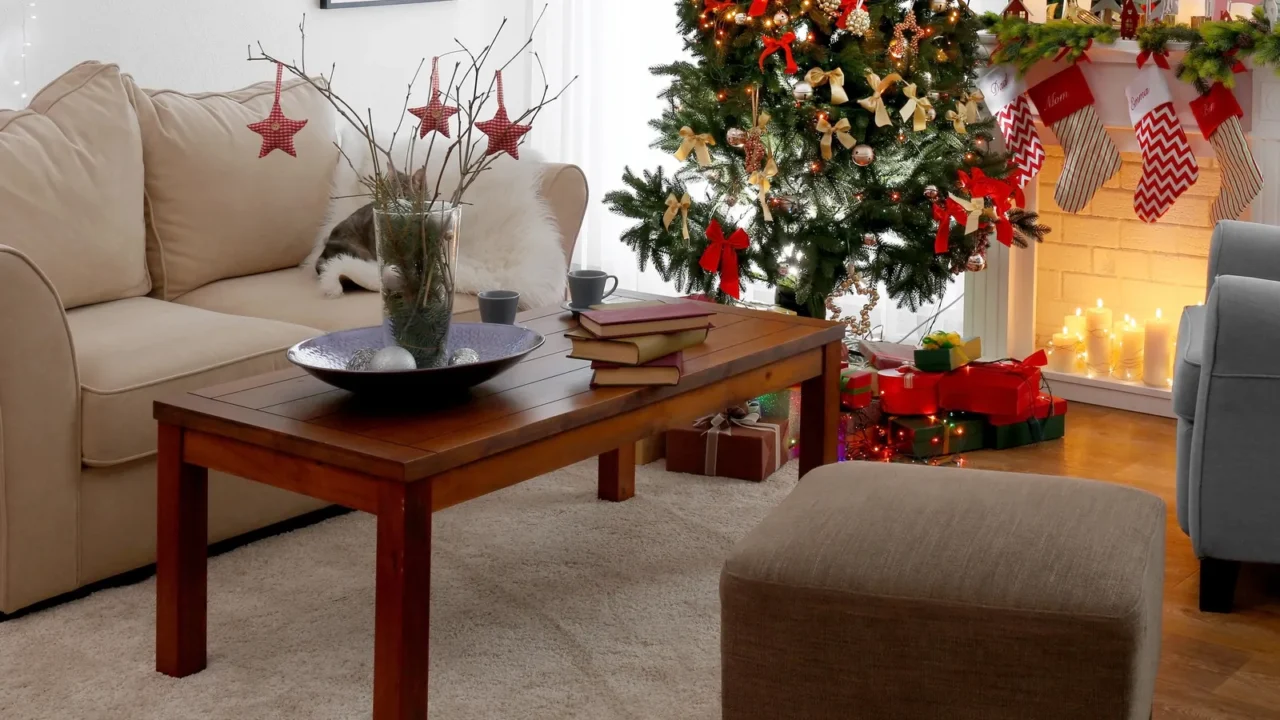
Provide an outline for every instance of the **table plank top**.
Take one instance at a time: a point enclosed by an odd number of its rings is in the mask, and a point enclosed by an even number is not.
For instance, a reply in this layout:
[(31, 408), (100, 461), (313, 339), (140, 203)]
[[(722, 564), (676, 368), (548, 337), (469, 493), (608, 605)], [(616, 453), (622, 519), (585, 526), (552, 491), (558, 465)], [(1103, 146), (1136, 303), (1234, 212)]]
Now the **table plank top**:
[[(409, 407), (376, 402), (333, 387), (295, 368), (253, 377), (156, 401), (155, 416), (160, 422), (234, 439), (310, 459), (393, 479), (416, 481), (504, 451), (631, 411), (841, 340), (844, 326), (827, 321), (708, 303), (713, 326), (705, 343), (685, 350), (684, 375), (677, 386), (590, 388), (590, 362), (567, 357), (571, 344), (565, 332), (579, 327), (573, 315), (556, 307), (521, 312), (518, 322), (545, 335), (547, 342), (511, 370), (473, 389), (469, 400), (442, 407), (427, 397)], [(617, 295), (634, 300), (683, 301), (632, 292), (621, 292)], [(478, 312), (456, 315), (460, 321), (478, 321)]]

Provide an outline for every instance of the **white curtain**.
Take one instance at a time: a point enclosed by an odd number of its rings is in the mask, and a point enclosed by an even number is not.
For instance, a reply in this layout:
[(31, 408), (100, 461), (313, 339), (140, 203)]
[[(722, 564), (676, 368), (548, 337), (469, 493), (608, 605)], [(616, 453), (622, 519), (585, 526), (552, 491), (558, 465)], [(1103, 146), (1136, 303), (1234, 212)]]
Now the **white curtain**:
[[(577, 164), (585, 170), (593, 194), (573, 261), (576, 266), (604, 270), (619, 277), (620, 288), (671, 295), (676, 291), (651, 270), (639, 272), (635, 254), (619, 238), (632, 221), (611, 214), (602, 202), (603, 194), (621, 187), (624, 168), (630, 166), (636, 173), (662, 166), (672, 172), (680, 165), (669, 155), (648, 147), (655, 137), (647, 123), (664, 111), (664, 102), (656, 97), (667, 81), (650, 74), (649, 67), (685, 58), (682, 38), (677, 32), (674, 0), (611, 2), (599, 0), (551, 0), (537, 38), (536, 49), (543, 62), (553, 92), (574, 76), (578, 77), (564, 97), (540, 117), (530, 142), (546, 159)], [(871, 317), (885, 339), (916, 338), (931, 325), (927, 321), (940, 308), (961, 297), (963, 283), (956, 282), (942, 303), (913, 313), (895, 307), (881, 288), (883, 298)], [(939, 329), (962, 330), (963, 300), (932, 323)], [(769, 303), (774, 299), (771, 287), (747, 287), (744, 300)], [(535, 62), (531, 88), (534, 100), (541, 94), (542, 77)], [(850, 297), (843, 302), (848, 312), (856, 315), (863, 299)], [(532, 0), (531, 19), (540, 12), (545, 0)]]

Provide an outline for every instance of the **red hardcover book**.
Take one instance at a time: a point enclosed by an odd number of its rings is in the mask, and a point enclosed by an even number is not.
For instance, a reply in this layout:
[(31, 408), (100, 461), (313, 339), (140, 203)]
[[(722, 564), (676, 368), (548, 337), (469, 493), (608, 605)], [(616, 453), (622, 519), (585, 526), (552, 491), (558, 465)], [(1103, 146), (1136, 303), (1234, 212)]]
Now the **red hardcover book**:
[(652, 334), (681, 332), (710, 326), (708, 318), (713, 314), (704, 303), (681, 302), (657, 306), (601, 311), (594, 310), (581, 313), (579, 320), (581, 326), (599, 338), (612, 338), (629, 337)]
[(625, 365), (600, 361), (593, 362), (591, 366), (594, 371), (592, 386), (677, 385), (683, 373), (683, 352), (676, 352), (640, 366)]

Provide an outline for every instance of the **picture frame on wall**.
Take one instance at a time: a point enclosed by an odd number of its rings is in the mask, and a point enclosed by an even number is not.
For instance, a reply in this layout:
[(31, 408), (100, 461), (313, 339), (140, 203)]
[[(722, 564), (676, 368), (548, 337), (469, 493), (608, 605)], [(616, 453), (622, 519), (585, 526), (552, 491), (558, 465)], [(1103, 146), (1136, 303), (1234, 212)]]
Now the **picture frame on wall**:
[(387, 5), (410, 4), (433, 2), (437, 2), (441, 0), (320, 0), (320, 9), (339, 9), (363, 7)]

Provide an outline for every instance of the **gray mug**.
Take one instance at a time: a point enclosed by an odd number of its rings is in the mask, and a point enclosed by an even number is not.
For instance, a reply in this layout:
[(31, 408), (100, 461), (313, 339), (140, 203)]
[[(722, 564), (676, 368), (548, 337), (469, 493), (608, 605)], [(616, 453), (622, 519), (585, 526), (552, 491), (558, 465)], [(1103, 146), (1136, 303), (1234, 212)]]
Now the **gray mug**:
[[(601, 303), (603, 299), (613, 294), (618, 289), (618, 278), (598, 270), (579, 270), (569, 272), (567, 277), (571, 300), (571, 305), (575, 308), (587, 308)], [(606, 292), (605, 288), (608, 280), (613, 280), (613, 286)]]
[(515, 323), (519, 305), (520, 293), (515, 291), (494, 290), (479, 292), (479, 307), (482, 323), (503, 324), (511, 325)]

